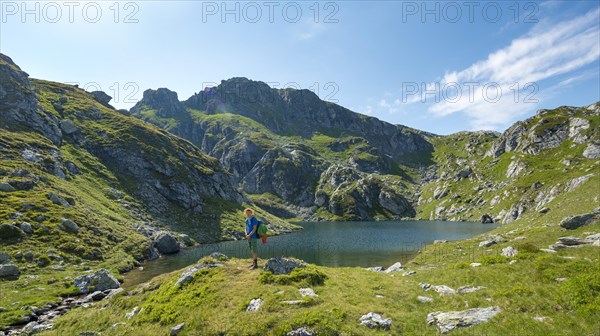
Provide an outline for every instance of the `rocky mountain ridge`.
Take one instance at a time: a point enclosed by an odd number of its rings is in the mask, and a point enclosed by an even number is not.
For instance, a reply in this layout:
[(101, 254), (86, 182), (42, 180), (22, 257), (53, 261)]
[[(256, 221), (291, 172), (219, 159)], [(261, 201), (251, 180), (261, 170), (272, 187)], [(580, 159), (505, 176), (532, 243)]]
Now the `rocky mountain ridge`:
[[(568, 157), (570, 151), (581, 150), (587, 167), (583, 170), (573, 169), (571, 185), (583, 182), (595, 166), (600, 140), (595, 127), (598, 115), (598, 104), (585, 108), (563, 107), (553, 110), (540, 110), (536, 116), (517, 123), (501, 134), (494, 132), (461, 132), (447, 136), (439, 136), (394, 125), (355, 113), (334, 104), (321, 101), (310, 90), (272, 89), (264, 83), (241, 78), (232, 78), (215, 87), (196, 94), (180, 103), (176, 93), (167, 89), (147, 90), (143, 98), (130, 112), (134, 116), (164, 128), (191, 141), (216, 158), (235, 176), (243, 191), (257, 202), (279, 213), (311, 220), (333, 219), (352, 220), (391, 219), (406, 217), (479, 221), (484, 217), (505, 223), (516, 218), (527, 208), (541, 210), (546, 194), (558, 193), (558, 189), (544, 188), (541, 194), (520, 199), (516, 196), (525, 190), (509, 190), (522, 176), (526, 167), (523, 156), (532, 162), (553, 150), (556, 161)], [(507, 161), (506, 174), (496, 174), (496, 170)], [(511, 200), (503, 209), (494, 209), (501, 200)], [(485, 198), (470, 197), (473, 192), (486, 194)], [(461, 191), (448, 185), (461, 181)], [(456, 151), (457, 142), (461, 142), (463, 152)], [(561, 192), (572, 190), (573, 186), (564, 188)], [(531, 198), (541, 198), (532, 205)], [(539, 181), (545, 180), (548, 176), (540, 176)]]

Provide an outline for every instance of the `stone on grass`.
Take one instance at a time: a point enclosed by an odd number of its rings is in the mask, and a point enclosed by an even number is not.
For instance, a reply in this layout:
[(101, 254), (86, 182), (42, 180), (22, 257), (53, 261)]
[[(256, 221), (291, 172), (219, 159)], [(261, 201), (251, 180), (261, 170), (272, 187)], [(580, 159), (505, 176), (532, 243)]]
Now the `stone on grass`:
[(68, 135), (75, 133), (78, 131), (79, 131), (79, 129), (72, 120), (68, 119), (65, 119), (60, 122), (60, 127), (63, 132)]
[(76, 223), (69, 219), (61, 218), (61, 222), (63, 230), (70, 233), (78, 233), (79, 231), (79, 227)]
[(264, 301), (263, 299), (258, 298), (256, 299), (252, 299), (249, 303), (246, 309), (247, 312), (257, 311), (262, 305)]
[(404, 276), (408, 276), (416, 274), (416, 271), (407, 271), (409, 272), (405, 272), (401, 275)]
[(558, 244), (566, 245), (567, 246), (575, 246), (580, 245), (589, 244), (593, 243), (593, 241), (588, 239), (584, 239), (575, 237), (569, 237), (571, 236), (567, 237), (562, 237), (558, 238)]
[(449, 241), (447, 240), (435, 240), (434, 239), (433, 244), (441, 244), (446, 243)]
[(514, 247), (510, 246), (507, 247), (502, 249), (501, 255), (507, 257), (513, 257), (517, 255), (518, 251)]
[(433, 298), (424, 296), (418, 296), (417, 299), (420, 303), (428, 303), (433, 301)]
[(13, 192), (17, 190), (9, 184), (4, 182), (0, 182), (0, 191), (7, 192)]
[(177, 336), (181, 331), (185, 325), (185, 323), (181, 323), (170, 329), (170, 335), (173, 336)]
[(381, 315), (373, 312), (369, 312), (368, 314), (361, 316), (360, 321), (360, 325), (364, 325), (370, 328), (374, 328), (386, 330), (390, 329), (392, 323), (392, 319), (390, 318), (383, 319)]
[(425, 290), (433, 290), (440, 294), (441, 296), (446, 295), (452, 295), (456, 293), (457, 292), (453, 289), (445, 285), (434, 285), (436, 286), (431, 286), (427, 289)]
[(20, 270), (18, 266), (14, 264), (3, 264), (1, 265), (0, 266), (0, 278), (6, 277), (10, 278), (11, 277), (18, 277), (20, 274)]
[(487, 288), (483, 286), (470, 287), (466, 286), (462, 286), (457, 289), (457, 293), (461, 294), (468, 293), (472, 293), (482, 289)]
[(368, 267), (364, 269), (377, 272), (383, 272), (384, 270), (384, 268), (380, 266), (376, 266), (374, 267)]
[(51, 192), (47, 194), (47, 198), (53, 203), (57, 205), (60, 205), (67, 208), (71, 206), (71, 204), (57, 194), (52, 192)]
[(195, 274), (199, 271), (204, 268), (211, 268), (224, 266), (221, 264), (206, 264), (204, 265), (196, 265), (184, 271), (179, 278), (175, 285), (177, 287), (178, 287), (190, 282), (193, 278)]
[(385, 268), (384, 273), (388, 274), (398, 272), (404, 269), (401, 263), (399, 262), (397, 262), (395, 263), (386, 269)]
[(477, 267), (481, 266), (481, 263), (478, 263), (474, 262), (469, 265), (472, 267)]
[(302, 297), (314, 297), (318, 296), (313, 289), (309, 288), (301, 288), (300, 287), (299, 292)]
[(287, 333), (286, 332), (286, 336), (312, 336), (316, 335), (313, 330), (309, 329), (306, 327), (301, 327), (299, 328), (294, 330)]
[(225, 261), (228, 260), (228, 257), (224, 254), (220, 252), (214, 252), (210, 254), (210, 257), (217, 260), (221, 261)]
[(433, 312), (428, 314), (427, 319), (427, 324), (435, 324), (438, 331), (444, 334), (458, 328), (473, 326), (488, 321), (500, 312), (500, 307), (488, 307), (486, 308), (475, 308), (462, 311), (438, 312)]
[(293, 270), (297, 268), (303, 268), (307, 266), (303, 261), (290, 258), (279, 257), (275, 257), (268, 260), (265, 265), (265, 270), (270, 272), (276, 275), (283, 274), (289, 274)]
[(31, 224), (27, 222), (22, 222), (20, 226), (21, 230), (25, 232), (25, 233), (30, 235), (33, 234), (33, 228)]
[(304, 302), (303, 300), (290, 300), (286, 301), (282, 301), (282, 303), (284, 303), (292, 305), (300, 304)]
[(80, 293), (88, 293), (91, 287), (93, 286), (94, 290), (103, 291), (110, 289), (116, 289), (120, 287), (120, 283), (115, 277), (111, 275), (109, 271), (105, 269), (101, 269), (91, 274), (87, 274), (79, 276), (74, 279), (74, 286), (79, 288)]
[(132, 311), (129, 312), (125, 314), (126, 319), (130, 319), (135, 316), (138, 312), (139, 310), (139, 306), (138, 308), (137, 306), (133, 308)]
[(600, 208), (596, 208), (592, 213), (578, 215), (564, 218), (559, 225), (564, 228), (570, 230), (574, 230), (580, 227), (585, 226), (591, 224), (600, 220)]
[(488, 247), (494, 244), (496, 244), (496, 241), (492, 240), (485, 240), (487, 241), (480, 242), (479, 245), (481, 247)]

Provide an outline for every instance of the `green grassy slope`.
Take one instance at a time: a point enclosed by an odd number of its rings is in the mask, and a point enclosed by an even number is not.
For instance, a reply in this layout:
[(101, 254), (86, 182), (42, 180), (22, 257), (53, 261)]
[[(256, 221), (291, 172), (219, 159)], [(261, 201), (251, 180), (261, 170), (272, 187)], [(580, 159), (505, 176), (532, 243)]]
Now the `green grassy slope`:
[[(501, 307), (501, 312), (490, 321), (470, 328), (453, 331), (451, 335), (594, 335), (599, 332), (600, 304), (600, 247), (592, 246), (564, 249), (552, 254), (540, 250), (565, 235), (580, 237), (600, 232), (600, 222), (568, 232), (556, 225), (562, 218), (575, 212), (582, 213), (592, 211), (593, 205), (585, 196), (595, 191), (600, 180), (596, 177), (581, 186), (579, 192), (565, 193), (549, 203), (556, 210), (545, 215), (533, 213), (482, 236), (462, 241), (428, 246), (405, 267), (417, 273), (409, 276), (382, 274), (358, 268), (332, 268), (311, 266), (306, 270), (293, 274), (293, 280), (283, 278), (274, 283), (265, 280), (273, 279), (262, 271), (247, 271), (248, 260), (227, 260), (224, 267), (204, 270), (197, 273), (192, 282), (180, 288), (173, 287), (181, 271), (160, 276), (106, 303), (98, 303), (93, 307), (70, 313), (56, 322), (56, 330), (45, 334), (75, 334), (82, 331), (107, 332), (114, 335), (143, 334), (166, 334), (171, 327), (183, 322), (187, 323), (180, 335), (283, 335), (299, 327), (307, 326), (319, 335), (374, 335), (378, 334), (411, 335), (436, 335), (437, 331), (426, 323), (427, 314), (436, 311), (451, 311), (493, 306)], [(358, 325), (360, 316), (372, 311), (393, 319), (390, 332), (375, 331)], [(425, 291), (419, 287), (420, 283), (448, 286), (455, 289), (462, 286), (485, 286), (482, 290), (472, 293), (441, 296), (432, 291)], [(502, 234), (507, 241), (487, 248), (477, 246), (489, 234)], [(245, 312), (246, 305), (253, 298), (261, 298), (265, 301), (259, 312)], [(319, 297), (302, 298), (297, 291), (304, 287), (312, 287)], [(500, 257), (501, 248), (514, 246), (519, 251), (515, 257)], [(141, 311), (128, 321), (124, 316), (136, 306)], [(432, 303), (418, 303), (418, 295), (434, 298)], [(298, 305), (286, 304), (285, 300), (302, 300)], [(470, 267), (471, 262), (480, 262), (482, 266)], [(533, 317), (545, 317), (545, 322), (536, 321)], [(559, 282), (555, 278), (567, 278)]]
[[(71, 119), (79, 131), (64, 137), (59, 147), (47, 138), (19, 124), (3, 125), (0, 129), (0, 183), (31, 183), (31, 189), (8, 192), (0, 191), (0, 225), (13, 224), (20, 228), (24, 222), (32, 224), (33, 232), (19, 237), (0, 237), (0, 252), (9, 253), (12, 262), (21, 268), (21, 277), (17, 280), (0, 279), (0, 306), (6, 309), (0, 313), (0, 326), (15, 323), (21, 320), (23, 306), (37, 306), (60, 301), (58, 297), (74, 293), (71, 279), (89, 269), (107, 268), (114, 274), (130, 269), (139, 261), (148, 258), (151, 239), (138, 232), (136, 228), (148, 225), (200, 237), (210, 234), (212, 240), (232, 239), (242, 231), (242, 209), (249, 204), (212, 196), (204, 196), (202, 213), (192, 212), (173, 202), (168, 202), (169, 209), (161, 215), (150, 211), (140, 195), (140, 187), (144, 181), (129, 174), (126, 167), (116, 159), (101, 157), (108, 150), (120, 151), (122, 157), (137, 155), (148, 158), (159, 166), (173, 171), (169, 176), (155, 175), (166, 184), (192, 181), (191, 173), (209, 178), (223, 170), (217, 160), (204, 154), (190, 143), (136, 118), (125, 116), (97, 102), (89, 93), (69, 85), (39, 80), (31, 80), (42, 110), (60, 120)], [(257, 213), (277, 228), (291, 228), (289, 224), (259, 208)], [(71, 220), (79, 226), (79, 233), (66, 232), (62, 227), (62, 218)], [(63, 199), (63, 204), (55, 204), (48, 197), (49, 193), (54, 193)], [(62, 99), (60, 110), (52, 106)], [(33, 159), (24, 159), (24, 153), (30, 153)], [(14, 174), (25, 169), (28, 173)]]

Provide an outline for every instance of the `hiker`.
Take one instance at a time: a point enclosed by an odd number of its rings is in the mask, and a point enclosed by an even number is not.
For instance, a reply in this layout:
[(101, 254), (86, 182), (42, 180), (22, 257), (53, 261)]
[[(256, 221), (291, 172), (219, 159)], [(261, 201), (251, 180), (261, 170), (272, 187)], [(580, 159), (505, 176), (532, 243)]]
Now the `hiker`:
[(259, 237), (258, 232), (257, 232), (259, 224), (258, 220), (254, 216), (254, 211), (250, 208), (244, 209), (244, 213), (247, 218), (245, 222), (246, 224), (246, 239), (248, 240), (249, 246), (252, 252), (253, 262), (249, 269), (254, 269), (258, 268), (257, 261), (258, 251), (258, 247), (257, 241)]

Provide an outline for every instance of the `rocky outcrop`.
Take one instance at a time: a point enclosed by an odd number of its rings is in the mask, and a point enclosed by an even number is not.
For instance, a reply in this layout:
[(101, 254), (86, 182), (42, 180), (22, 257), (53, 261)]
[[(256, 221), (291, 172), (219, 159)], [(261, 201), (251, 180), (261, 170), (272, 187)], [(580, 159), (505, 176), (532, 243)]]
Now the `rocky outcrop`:
[(259, 298), (255, 299), (252, 299), (247, 306), (246, 311), (248, 312), (258, 311), (264, 302), (264, 300)]
[(185, 109), (178, 99), (177, 93), (165, 88), (160, 88), (156, 90), (149, 89), (144, 91), (142, 100), (129, 110), (131, 114), (138, 114), (147, 110), (154, 110), (157, 116), (168, 118), (183, 114)]
[(28, 127), (40, 133), (48, 138), (56, 145), (60, 145), (62, 141), (62, 134), (59, 126), (59, 122), (55, 115), (47, 111), (45, 111), (38, 105), (38, 101), (27, 74), (23, 71), (6, 55), (0, 53), (0, 127), (10, 129), (17, 127)]
[(190, 268), (185, 270), (180, 276), (178, 280), (175, 284), (175, 287), (180, 287), (192, 281), (193, 278), (196, 273), (202, 269), (207, 268), (211, 268), (220, 267), (224, 266), (221, 264), (204, 264), (200, 265), (196, 265)]

